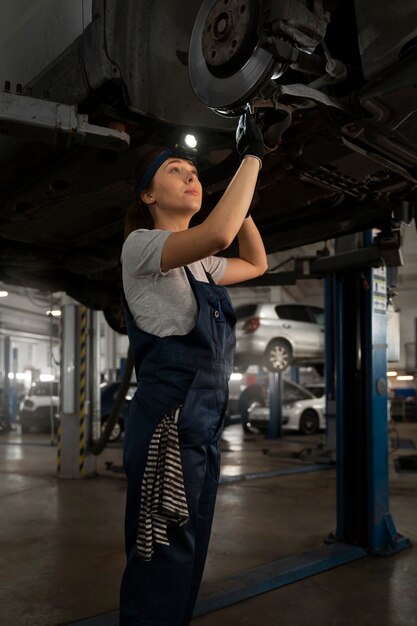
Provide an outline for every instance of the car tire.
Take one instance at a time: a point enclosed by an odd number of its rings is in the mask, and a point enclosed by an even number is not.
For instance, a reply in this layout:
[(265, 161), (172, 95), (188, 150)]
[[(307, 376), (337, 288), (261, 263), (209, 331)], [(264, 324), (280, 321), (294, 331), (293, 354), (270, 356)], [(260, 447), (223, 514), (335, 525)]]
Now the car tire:
[(263, 361), (265, 367), (272, 372), (277, 372), (286, 370), (292, 363), (292, 349), (289, 343), (284, 340), (278, 339), (272, 341), (268, 346), (264, 354)]
[[(122, 431), (122, 427), (120, 421), (119, 419), (115, 424), (108, 440), (111, 444), (119, 440), (121, 436)], [(101, 426), (102, 432), (104, 431), (108, 417), (107, 415), (106, 417), (102, 419)]]
[(313, 409), (309, 409), (304, 411), (300, 417), (300, 421), (299, 426), (300, 432), (305, 435), (311, 435), (316, 433), (319, 429), (319, 417), (317, 413)]

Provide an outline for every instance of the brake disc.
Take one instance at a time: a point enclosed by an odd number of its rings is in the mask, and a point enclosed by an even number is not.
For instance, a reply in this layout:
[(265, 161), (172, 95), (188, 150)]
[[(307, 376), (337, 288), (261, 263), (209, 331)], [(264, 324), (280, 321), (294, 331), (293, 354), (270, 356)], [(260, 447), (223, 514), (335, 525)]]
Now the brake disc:
[(189, 74), (192, 87), (198, 98), (208, 107), (228, 111), (241, 107), (258, 95), (263, 85), (270, 82), (276, 63), (270, 53), (258, 46), (258, 35), (260, 8), (260, 0), (204, 0), (201, 6), (194, 25), (189, 48)]

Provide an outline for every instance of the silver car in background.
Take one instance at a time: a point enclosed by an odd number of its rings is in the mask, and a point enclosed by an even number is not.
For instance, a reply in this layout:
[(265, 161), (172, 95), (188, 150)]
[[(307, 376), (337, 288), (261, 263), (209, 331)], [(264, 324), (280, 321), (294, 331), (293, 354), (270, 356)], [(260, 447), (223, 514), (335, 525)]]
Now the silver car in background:
[(311, 364), (321, 369), (324, 358), (324, 311), (321, 307), (299, 304), (252, 303), (237, 306), (235, 309), (237, 317), (236, 335), (237, 339), (235, 365), (237, 369), (244, 369), (248, 366), (256, 364), (265, 366), (269, 371), (283, 371), (293, 364)]
[[(324, 429), (326, 425), (325, 416), (325, 396), (317, 397), (310, 391), (304, 387), (289, 380), (283, 380), (283, 389), (282, 424), (285, 430), (299, 431), (301, 434), (308, 435), (316, 434), (319, 431)], [(253, 403), (249, 409), (249, 423), (262, 431), (267, 431), (270, 417), (270, 410), (269, 406), (262, 406), (257, 403)]]

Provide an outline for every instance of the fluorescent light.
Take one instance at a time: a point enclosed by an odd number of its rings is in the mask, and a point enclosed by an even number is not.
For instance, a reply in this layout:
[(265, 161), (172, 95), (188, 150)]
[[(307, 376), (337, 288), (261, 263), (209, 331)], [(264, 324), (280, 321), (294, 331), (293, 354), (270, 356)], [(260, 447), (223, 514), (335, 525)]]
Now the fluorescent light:
[(401, 376), (397, 376), (397, 380), (400, 381), (406, 381), (413, 380), (414, 377), (411, 375), (399, 375)]
[(39, 378), (41, 382), (49, 382), (54, 381), (54, 375), (48, 374), (40, 374)]
[(390, 377), (394, 377), (398, 375), (398, 372), (396, 371), (387, 371), (387, 376)]
[(6, 297), (8, 296), (8, 292), (4, 290), (0, 290), (0, 297)]
[(47, 310), (46, 313), (47, 316), (58, 317), (62, 316), (61, 315), (61, 310), (59, 309), (53, 309), (51, 310)]
[(235, 380), (238, 381), (242, 380), (243, 376), (241, 373), (232, 373), (231, 376), (231, 380)]
[(12, 381), (15, 377), (16, 379), (17, 380), (25, 380), (27, 377), (25, 373), (18, 373), (14, 374), (13, 372), (9, 372), (8, 374), (8, 378)]

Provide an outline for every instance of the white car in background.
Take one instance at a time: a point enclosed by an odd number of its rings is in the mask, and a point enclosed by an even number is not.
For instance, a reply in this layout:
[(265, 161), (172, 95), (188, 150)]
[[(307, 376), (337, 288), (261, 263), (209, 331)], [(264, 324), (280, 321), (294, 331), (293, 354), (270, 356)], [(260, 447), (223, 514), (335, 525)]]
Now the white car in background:
[(59, 384), (56, 380), (52, 382), (38, 382), (33, 385), (29, 392), (21, 402), (19, 407), (18, 418), (21, 425), (21, 430), (23, 434), (29, 432), (33, 429), (44, 432), (51, 432), (52, 422), (55, 431), (58, 426), (57, 414), (59, 409)]
[[(325, 405), (325, 395), (318, 398), (302, 386), (288, 380), (284, 380), (283, 417), (283, 429), (297, 431), (308, 436), (324, 429), (326, 424), (324, 415)], [(267, 431), (270, 417), (270, 410), (269, 406), (261, 406), (254, 402), (249, 409), (249, 421), (251, 425), (263, 431)]]

